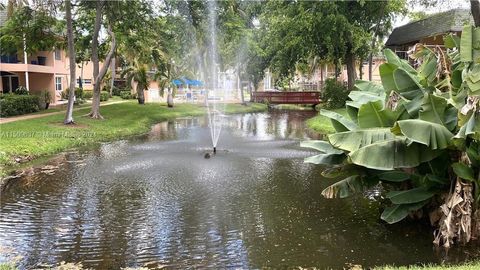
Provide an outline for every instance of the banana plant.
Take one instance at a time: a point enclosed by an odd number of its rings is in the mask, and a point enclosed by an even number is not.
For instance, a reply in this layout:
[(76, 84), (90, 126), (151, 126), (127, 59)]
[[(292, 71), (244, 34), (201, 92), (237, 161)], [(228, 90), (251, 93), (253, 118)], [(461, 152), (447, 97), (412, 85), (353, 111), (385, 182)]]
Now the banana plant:
[(321, 192), (327, 198), (339, 197), (343, 198), (380, 184), (385, 187), (388, 204), (380, 217), (388, 223), (395, 223), (432, 202), (434, 197), (441, 198), (437, 195), (448, 194), (455, 181), (471, 182), (474, 187), (475, 211), (480, 201), (480, 146), (478, 142), (480, 130), (480, 29), (465, 25), (461, 38), (451, 35), (445, 37), (445, 49), (437, 46), (432, 48), (417, 44), (410, 57), (418, 63), (418, 69), (413, 68), (408, 61), (401, 59), (392, 51), (387, 48), (384, 52), (386, 62), (380, 66), (381, 84), (361, 80), (356, 82), (355, 90), (350, 93), (346, 107), (347, 117), (331, 111), (321, 110), (320, 114), (330, 119), (336, 132), (327, 136), (327, 141), (304, 141), (301, 146), (318, 150), (320, 154), (304, 159), (308, 162), (325, 166), (324, 176), (330, 176), (341, 179)]

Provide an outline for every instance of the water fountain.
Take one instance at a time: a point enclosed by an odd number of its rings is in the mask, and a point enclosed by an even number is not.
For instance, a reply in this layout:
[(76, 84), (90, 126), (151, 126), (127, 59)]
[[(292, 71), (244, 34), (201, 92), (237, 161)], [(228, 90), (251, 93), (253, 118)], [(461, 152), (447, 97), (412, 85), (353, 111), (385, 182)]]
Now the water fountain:
[[(207, 1), (208, 15), (208, 32), (210, 33), (209, 56), (210, 67), (208, 79), (209, 81), (207, 85), (211, 88), (207, 90), (206, 99), (208, 118), (213, 150), (213, 154), (216, 154), (217, 150), (217, 146), (223, 125), (223, 113), (225, 109), (225, 102), (219, 104), (221, 91), (223, 91), (222, 99), (226, 97), (224, 84), (219, 84), (219, 67), (217, 49), (217, 11), (216, 13), (217, 6), (216, 1)], [(210, 95), (211, 103), (208, 99)]]

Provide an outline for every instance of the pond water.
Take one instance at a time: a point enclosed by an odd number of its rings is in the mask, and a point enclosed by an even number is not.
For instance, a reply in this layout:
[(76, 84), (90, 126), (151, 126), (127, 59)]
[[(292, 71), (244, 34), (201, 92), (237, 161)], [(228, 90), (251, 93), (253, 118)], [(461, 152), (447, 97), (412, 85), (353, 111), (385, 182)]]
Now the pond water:
[(156, 124), (148, 135), (130, 140), (103, 144), (98, 149), (70, 152), (58, 156), (8, 186), (0, 198), (0, 261), (18, 260), (20, 268), (30, 268), (67, 262), (82, 262), (83, 266), (98, 269), (116, 269), (127, 266), (166, 266), (170, 268), (283, 268), (298, 267), (341, 268), (353, 265), (369, 266), (387, 264), (399, 265), (445, 261), (454, 262), (477, 257), (479, 252), (475, 248), (464, 247), (451, 250), (448, 255), (434, 251), (432, 243), (432, 232), (427, 225), (405, 222), (395, 225), (387, 225), (379, 220), (380, 210), (377, 200), (362, 197), (327, 200), (319, 193), (332, 181), (321, 178), (318, 166), (303, 163), (303, 158), (314, 154), (298, 146), (300, 141), (311, 136), (306, 130), (303, 121), (315, 114), (309, 111), (274, 111), (267, 113), (249, 114), (228, 116), (219, 141), (218, 154), (209, 159), (203, 157), (210, 148), (210, 136), (206, 117), (188, 118)]

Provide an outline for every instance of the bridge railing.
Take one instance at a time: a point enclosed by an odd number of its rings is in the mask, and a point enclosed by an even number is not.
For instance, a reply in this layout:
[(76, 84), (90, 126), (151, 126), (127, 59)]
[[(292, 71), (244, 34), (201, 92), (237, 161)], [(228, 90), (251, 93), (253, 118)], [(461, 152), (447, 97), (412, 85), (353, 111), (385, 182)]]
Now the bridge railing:
[(320, 99), (320, 92), (315, 91), (301, 92), (287, 92), (267, 91), (262, 92), (253, 92), (252, 94), (254, 102), (274, 104), (319, 104), (321, 100)]

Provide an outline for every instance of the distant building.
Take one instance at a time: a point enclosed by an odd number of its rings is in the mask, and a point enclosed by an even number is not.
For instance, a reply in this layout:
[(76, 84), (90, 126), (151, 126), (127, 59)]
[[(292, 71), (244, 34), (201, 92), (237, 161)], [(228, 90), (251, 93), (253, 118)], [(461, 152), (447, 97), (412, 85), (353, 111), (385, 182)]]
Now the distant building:
[(392, 49), (397, 55), (403, 59), (408, 59), (407, 53), (415, 44), (420, 43), (429, 46), (443, 46), (443, 36), (450, 33), (457, 35), (461, 35), (462, 28), (466, 24), (473, 24), (473, 18), (469, 9), (454, 9), (444, 12), (434, 14), (424, 19), (412, 22), (402, 26), (395, 28), (389, 37), (385, 45), (388, 48)]
[[(39, 51), (33, 54), (28, 55), (22, 51), (13, 54), (0, 56), (0, 93), (9, 93), (14, 91), (20, 86), (24, 86), (33, 94), (37, 94), (43, 91), (48, 91), (53, 100), (52, 101), (53, 105), (61, 99), (61, 92), (67, 87), (69, 81), (68, 58), (64, 50), (52, 48), (50, 51)], [(7, 10), (0, 10), (0, 28), (7, 20)]]

